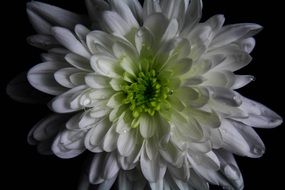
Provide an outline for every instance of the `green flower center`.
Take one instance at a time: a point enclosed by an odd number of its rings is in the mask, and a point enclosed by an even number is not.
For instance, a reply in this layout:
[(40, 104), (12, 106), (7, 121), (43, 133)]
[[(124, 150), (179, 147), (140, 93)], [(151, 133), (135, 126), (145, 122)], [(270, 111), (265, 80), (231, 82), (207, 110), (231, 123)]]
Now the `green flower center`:
[(155, 112), (160, 110), (161, 108), (161, 104), (166, 100), (168, 96), (170, 91), (166, 84), (161, 84), (161, 82), (156, 71), (152, 69), (153, 70), (151, 70), (147, 72), (138, 72), (137, 77), (133, 83), (129, 84), (123, 86), (123, 90), (126, 94), (126, 99), (122, 102), (125, 104), (130, 104), (130, 110), (132, 111), (132, 115), (136, 118), (140, 116), (140, 114), (144, 112), (150, 114), (152, 117), (155, 113)]

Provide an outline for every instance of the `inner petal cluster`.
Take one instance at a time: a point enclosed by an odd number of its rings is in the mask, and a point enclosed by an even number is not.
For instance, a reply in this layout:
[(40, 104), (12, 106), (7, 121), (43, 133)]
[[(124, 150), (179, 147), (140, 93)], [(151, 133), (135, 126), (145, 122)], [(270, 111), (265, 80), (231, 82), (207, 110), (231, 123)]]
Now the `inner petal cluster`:
[(161, 104), (166, 100), (168, 96), (170, 91), (166, 84), (162, 84), (159, 78), (159, 73), (152, 69), (152, 70), (145, 72), (138, 72), (137, 77), (133, 83), (123, 85), (123, 90), (126, 95), (126, 99), (122, 102), (129, 105), (132, 112), (133, 117), (138, 118), (142, 112), (144, 112), (149, 114), (154, 117), (155, 112), (161, 110)]

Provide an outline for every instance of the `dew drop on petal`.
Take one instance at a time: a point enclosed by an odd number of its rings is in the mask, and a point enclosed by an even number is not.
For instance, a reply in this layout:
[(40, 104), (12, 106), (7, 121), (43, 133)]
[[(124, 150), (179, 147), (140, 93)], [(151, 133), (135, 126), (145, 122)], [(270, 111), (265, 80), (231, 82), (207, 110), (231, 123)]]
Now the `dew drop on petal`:
[(86, 106), (91, 103), (91, 100), (87, 98), (83, 101), (83, 105)]
[(143, 31), (141, 30), (139, 30), (136, 35), (139, 37), (142, 37), (143, 35)]
[(223, 134), (227, 134), (227, 130), (225, 129), (220, 129), (220, 132)]
[(256, 77), (252, 76), (250, 76), (250, 80), (253, 81), (257, 80), (256, 79)]
[(257, 155), (261, 155), (264, 154), (265, 151), (263, 147), (257, 146), (255, 147), (254, 147), (252, 151), (253, 153), (253, 154)]

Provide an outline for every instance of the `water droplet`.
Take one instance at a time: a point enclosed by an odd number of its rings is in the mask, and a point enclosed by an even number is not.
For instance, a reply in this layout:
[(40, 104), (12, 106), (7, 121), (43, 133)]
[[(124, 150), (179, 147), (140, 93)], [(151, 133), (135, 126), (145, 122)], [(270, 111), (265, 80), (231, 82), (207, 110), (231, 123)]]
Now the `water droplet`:
[(170, 90), (169, 93), (169, 95), (173, 95), (174, 91), (172, 90)]
[(250, 80), (253, 81), (257, 80), (256, 79), (256, 77), (252, 76), (250, 76)]
[(220, 129), (221, 133), (223, 134), (227, 134), (227, 130), (225, 129)]
[(235, 166), (231, 165), (227, 165), (224, 169), (225, 174), (228, 178), (233, 179), (238, 179), (239, 177), (239, 172), (237, 168)]
[(139, 37), (142, 37), (144, 34), (142, 30), (139, 30), (136, 35)]
[(123, 134), (124, 133), (126, 133), (130, 130), (127, 128), (126, 128), (122, 129)]
[(263, 155), (265, 151), (263, 147), (257, 146), (255, 147), (254, 147), (252, 151), (254, 153), (252, 154), (259, 155)]
[(91, 103), (91, 100), (87, 98), (83, 101), (83, 105), (85, 106)]

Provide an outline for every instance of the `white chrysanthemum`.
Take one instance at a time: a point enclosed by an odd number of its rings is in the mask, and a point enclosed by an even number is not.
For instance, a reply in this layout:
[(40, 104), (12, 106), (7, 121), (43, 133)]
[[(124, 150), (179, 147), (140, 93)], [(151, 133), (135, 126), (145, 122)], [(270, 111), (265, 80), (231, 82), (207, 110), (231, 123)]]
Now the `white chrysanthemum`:
[[(143, 189), (148, 182), (152, 189), (209, 189), (208, 182), (230, 189), (243, 189), (242, 177), (232, 153), (253, 158), (262, 156), (264, 152), (264, 145), (252, 127), (271, 128), (280, 125), (283, 120), (271, 110), (260, 104), (244, 97), (235, 91), (251, 82), (254, 78), (249, 75), (237, 75), (233, 73), (251, 62), (250, 53), (254, 47), (256, 41), (251, 37), (263, 28), (256, 24), (237, 24), (224, 26), (224, 15), (216, 15), (205, 22), (199, 23), (202, 10), (202, 0), (161, 0), (146, 0), (142, 6), (137, 0), (86, 0), (90, 19), (43, 3), (33, 2), (28, 4), (28, 14), (34, 27), (39, 34), (29, 38), (29, 42), (38, 47), (49, 50), (47, 54), (43, 54), (44, 63), (35, 66), (28, 72), (28, 80), (33, 87), (48, 94), (57, 95), (50, 103), (50, 108), (57, 113), (77, 112), (61, 129), (52, 126), (62, 125), (67, 119), (61, 115), (55, 115), (39, 123), (31, 133), (31, 139), (49, 142), (40, 147), (48, 146), (51, 138), (57, 134), (52, 146), (53, 153), (62, 158), (73, 158), (87, 149), (96, 153), (90, 168), (90, 183), (101, 184), (102, 189), (109, 189), (119, 175), (119, 189)], [(138, 175), (144, 174), (139, 180), (129, 179), (133, 170)]]

